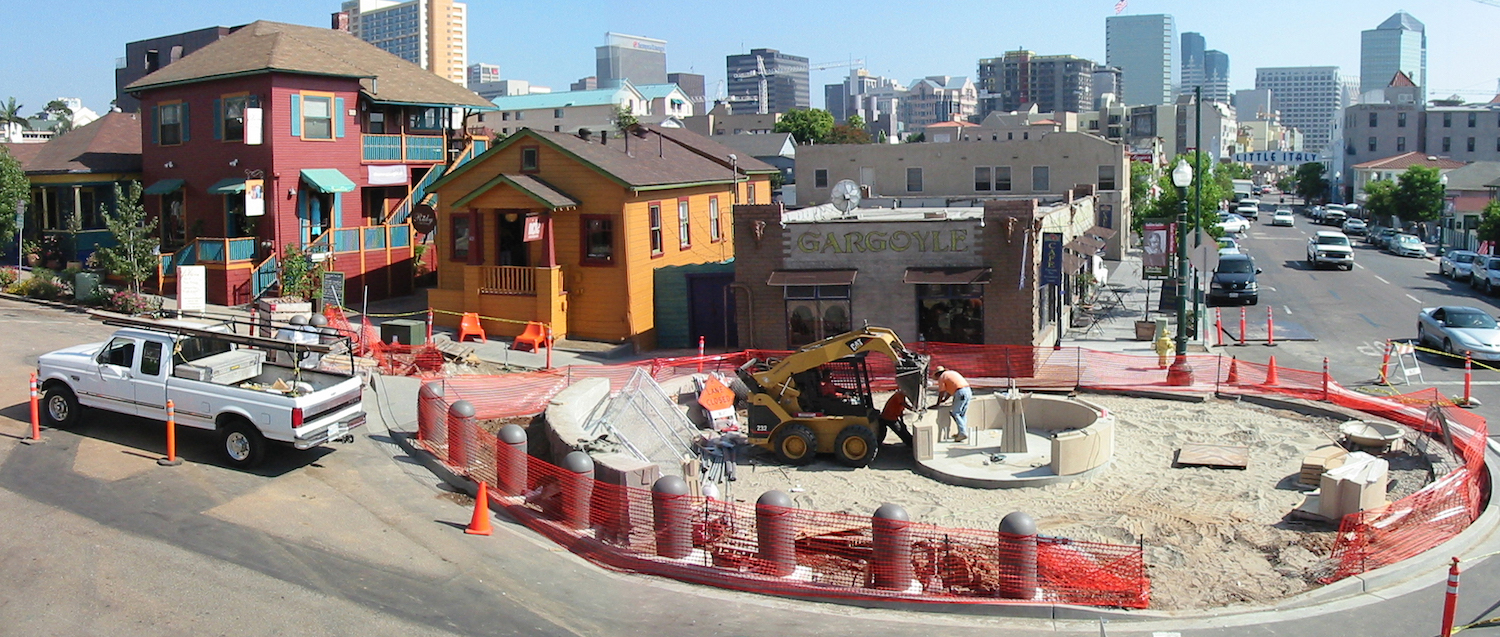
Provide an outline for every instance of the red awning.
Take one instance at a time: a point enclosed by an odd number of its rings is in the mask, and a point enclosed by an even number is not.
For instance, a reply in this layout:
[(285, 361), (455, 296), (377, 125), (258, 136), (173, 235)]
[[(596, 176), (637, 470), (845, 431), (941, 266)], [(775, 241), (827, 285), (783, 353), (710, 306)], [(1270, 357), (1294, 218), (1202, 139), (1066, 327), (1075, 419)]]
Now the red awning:
[(779, 270), (772, 272), (766, 284), (772, 286), (844, 285), (851, 285), (857, 274), (858, 270)]
[(980, 268), (907, 268), (904, 277), (904, 283), (911, 284), (984, 284), (991, 281), (992, 268), (987, 267)]

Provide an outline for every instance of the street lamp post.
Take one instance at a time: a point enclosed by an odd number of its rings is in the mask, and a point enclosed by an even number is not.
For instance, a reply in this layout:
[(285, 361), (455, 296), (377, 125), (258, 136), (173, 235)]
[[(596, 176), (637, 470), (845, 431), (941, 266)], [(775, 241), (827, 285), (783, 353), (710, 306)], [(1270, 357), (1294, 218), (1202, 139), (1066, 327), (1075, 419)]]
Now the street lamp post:
[(1168, 385), (1191, 385), (1193, 381), (1192, 372), (1186, 357), (1187, 335), (1187, 296), (1189, 260), (1188, 254), (1187, 220), (1188, 214), (1187, 191), (1193, 180), (1193, 168), (1182, 158), (1171, 173), (1173, 184), (1177, 187), (1179, 196), (1179, 212), (1177, 222), (1177, 271), (1176, 282), (1178, 290), (1177, 301), (1177, 331), (1175, 341), (1176, 357), (1168, 372)]

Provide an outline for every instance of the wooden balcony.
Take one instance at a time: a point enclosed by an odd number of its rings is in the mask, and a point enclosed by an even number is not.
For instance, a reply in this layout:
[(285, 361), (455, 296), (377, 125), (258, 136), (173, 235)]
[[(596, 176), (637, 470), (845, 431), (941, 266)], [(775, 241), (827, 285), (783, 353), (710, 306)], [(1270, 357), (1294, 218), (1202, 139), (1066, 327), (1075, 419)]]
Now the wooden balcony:
[(446, 139), (439, 135), (364, 134), (362, 138), (362, 157), (365, 162), (403, 162), (438, 163), (446, 161)]
[(502, 295), (535, 296), (537, 287), (536, 280), (536, 274), (537, 268), (514, 266), (478, 266), (480, 277), (479, 294)]

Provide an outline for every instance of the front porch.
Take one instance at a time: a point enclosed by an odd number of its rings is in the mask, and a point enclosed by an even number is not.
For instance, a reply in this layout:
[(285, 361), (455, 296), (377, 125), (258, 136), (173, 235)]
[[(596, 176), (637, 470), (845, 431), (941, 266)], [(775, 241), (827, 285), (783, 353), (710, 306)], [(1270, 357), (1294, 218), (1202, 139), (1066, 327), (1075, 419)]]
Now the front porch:
[[(539, 267), (467, 265), (447, 267), (462, 268), (463, 289), (432, 289), (427, 292), (433, 307), (460, 313), (476, 313), (483, 317), (502, 318), (506, 320), (481, 320), (487, 335), (513, 337), (525, 330), (525, 322), (540, 322), (552, 326), (553, 337), (560, 338), (567, 336), (567, 292), (564, 286), (563, 266)], [(460, 316), (441, 314), (435, 317), (436, 324), (457, 328)]]

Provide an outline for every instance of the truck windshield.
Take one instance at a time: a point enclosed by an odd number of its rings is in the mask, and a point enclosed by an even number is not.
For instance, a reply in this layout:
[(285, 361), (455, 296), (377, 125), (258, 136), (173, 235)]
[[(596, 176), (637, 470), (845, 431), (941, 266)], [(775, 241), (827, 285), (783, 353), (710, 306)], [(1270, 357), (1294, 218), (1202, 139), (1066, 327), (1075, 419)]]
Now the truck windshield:
[(1319, 236), (1317, 242), (1321, 245), (1327, 245), (1348, 246), (1349, 244), (1347, 237), (1337, 236)]

